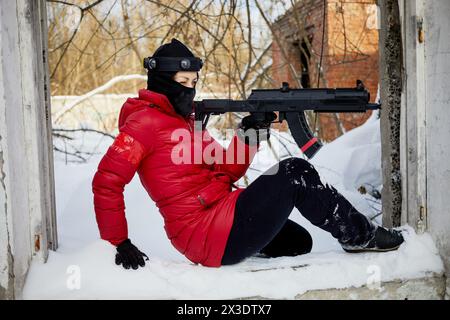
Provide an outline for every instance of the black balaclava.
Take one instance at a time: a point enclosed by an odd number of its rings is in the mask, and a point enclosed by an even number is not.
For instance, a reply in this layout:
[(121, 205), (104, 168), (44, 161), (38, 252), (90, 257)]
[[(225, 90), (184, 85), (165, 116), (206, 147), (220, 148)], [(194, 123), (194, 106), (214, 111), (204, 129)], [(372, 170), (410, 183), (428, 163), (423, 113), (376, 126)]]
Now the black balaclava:
[[(190, 88), (183, 85), (174, 80), (173, 77), (177, 72), (175, 71), (171, 72), (165, 71), (149, 70), (148, 73), (147, 89), (159, 93), (163, 94), (167, 97), (177, 113), (184, 117), (188, 116), (193, 112), (192, 107), (192, 103), (196, 93), (195, 88)], [(172, 39), (172, 42), (161, 46), (154, 53), (153, 57), (194, 57), (191, 51), (182, 43), (176, 39)]]

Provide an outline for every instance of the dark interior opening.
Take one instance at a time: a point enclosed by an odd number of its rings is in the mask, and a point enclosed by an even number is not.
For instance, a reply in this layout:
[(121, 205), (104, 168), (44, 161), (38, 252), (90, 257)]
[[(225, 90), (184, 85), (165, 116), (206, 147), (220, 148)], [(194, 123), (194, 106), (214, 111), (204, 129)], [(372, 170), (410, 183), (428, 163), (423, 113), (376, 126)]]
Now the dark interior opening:
[(300, 53), (301, 69), (301, 84), (303, 88), (309, 88), (311, 87), (310, 80), (309, 67), (309, 63), (308, 63), (311, 56), (311, 54), (305, 41), (303, 40), (300, 47), (299, 48)]

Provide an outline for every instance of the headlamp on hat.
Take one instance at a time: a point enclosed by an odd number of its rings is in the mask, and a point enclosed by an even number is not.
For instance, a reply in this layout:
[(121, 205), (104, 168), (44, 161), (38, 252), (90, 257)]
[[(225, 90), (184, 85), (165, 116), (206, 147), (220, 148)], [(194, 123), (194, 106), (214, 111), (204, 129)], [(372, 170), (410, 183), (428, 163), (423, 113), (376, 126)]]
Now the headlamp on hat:
[(194, 57), (149, 57), (144, 59), (144, 68), (150, 71), (198, 71), (203, 67), (203, 62), (200, 58)]

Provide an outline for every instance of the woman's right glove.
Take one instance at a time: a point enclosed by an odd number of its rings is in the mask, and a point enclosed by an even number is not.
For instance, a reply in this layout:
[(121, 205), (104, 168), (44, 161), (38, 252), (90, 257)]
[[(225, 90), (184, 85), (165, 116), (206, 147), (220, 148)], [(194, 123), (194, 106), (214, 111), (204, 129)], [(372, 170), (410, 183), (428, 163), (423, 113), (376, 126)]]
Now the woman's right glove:
[(240, 139), (249, 145), (256, 145), (263, 141), (267, 141), (270, 137), (270, 125), (277, 117), (276, 112), (265, 112), (261, 118), (261, 114), (253, 113), (250, 115), (243, 118), (241, 122), (238, 126), (237, 134)]
[(116, 247), (117, 251), (115, 259), (115, 263), (118, 265), (122, 265), (125, 269), (130, 269), (131, 266), (135, 271), (139, 266), (144, 267), (145, 265), (144, 257), (146, 258), (145, 260), (149, 260), (146, 254), (142, 252), (135, 246), (131, 242), (129, 238), (121, 243)]

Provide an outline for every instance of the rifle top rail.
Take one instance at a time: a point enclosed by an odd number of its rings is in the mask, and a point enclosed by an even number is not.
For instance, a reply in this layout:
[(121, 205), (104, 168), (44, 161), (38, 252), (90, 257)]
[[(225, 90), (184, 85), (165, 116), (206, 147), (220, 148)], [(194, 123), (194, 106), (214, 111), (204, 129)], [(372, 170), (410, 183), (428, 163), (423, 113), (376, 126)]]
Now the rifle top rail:
[(227, 112), (271, 112), (269, 111), (292, 112), (310, 110), (317, 112), (364, 112), (368, 110), (373, 110), (380, 109), (380, 104), (370, 103), (370, 94), (366, 89), (352, 88), (339, 88), (335, 89), (325, 88), (314, 88), (312, 89), (289, 89), (285, 91), (282, 89), (259, 89), (253, 90), (247, 100), (217, 99), (205, 99), (194, 102), (196, 111), (202, 113), (219, 114)]

